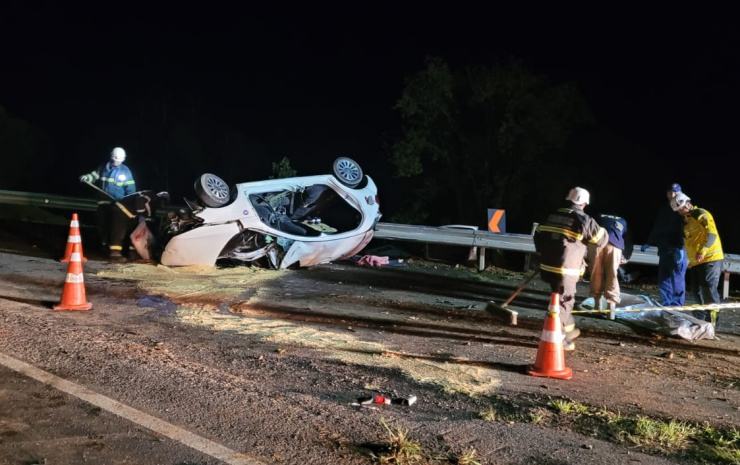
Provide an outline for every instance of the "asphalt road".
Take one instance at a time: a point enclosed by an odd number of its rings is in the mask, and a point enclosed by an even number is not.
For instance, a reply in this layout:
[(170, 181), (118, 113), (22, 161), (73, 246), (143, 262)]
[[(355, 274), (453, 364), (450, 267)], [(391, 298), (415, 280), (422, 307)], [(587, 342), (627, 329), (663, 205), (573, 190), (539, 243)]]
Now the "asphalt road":
[[(57, 262), (64, 249), (65, 228), (37, 230), (15, 225), (0, 230), (4, 253), (0, 253), (0, 464), (103, 463), (209, 464), (213, 463), (376, 464), (389, 438), (381, 419), (393, 428), (406, 428), (427, 452), (429, 463), (449, 464), (474, 449), (483, 464), (700, 463), (689, 449), (667, 454), (620, 440), (614, 432), (595, 423), (598, 411), (705, 422), (718, 429), (740, 424), (738, 337), (728, 333), (719, 341), (687, 341), (636, 333), (629, 327), (600, 318), (578, 317), (584, 332), (577, 351), (567, 355), (575, 377), (567, 381), (531, 377), (525, 372), (536, 356), (548, 291), (536, 281), (516, 302), (525, 317), (516, 328), (494, 322), (484, 310), (486, 301), (506, 299), (522, 278), (518, 273), (485, 276), (427, 263), (420, 267), (368, 269), (347, 262), (288, 272), (242, 269), (171, 269), (149, 265), (115, 265), (96, 259), (92, 246), (84, 265), (86, 297), (93, 305), (91, 312), (52, 311), (59, 301), (67, 265)], [(420, 400), (413, 406), (354, 407), (349, 404), (370, 393), (400, 398), (413, 394)], [(593, 408), (593, 415), (571, 418), (552, 412), (551, 399), (568, 399)], [(483, 411), (494, 411), (495, 421), (481, 420)]]

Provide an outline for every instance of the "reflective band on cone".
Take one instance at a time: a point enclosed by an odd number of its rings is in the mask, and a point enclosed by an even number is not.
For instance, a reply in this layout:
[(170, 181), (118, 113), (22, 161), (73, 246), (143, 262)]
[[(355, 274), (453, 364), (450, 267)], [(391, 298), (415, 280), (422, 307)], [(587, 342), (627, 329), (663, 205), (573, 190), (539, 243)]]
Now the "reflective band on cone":
[(67, 273), (66, 281), (64, 282), (69, 283), (76, 283), (74, 284), (80, 283), (84, 283), (84, 278), (83, 274), (77, 274)]
[(53, 307), (54, 310), (90, 310), (93, 303), (87, 302), (85, 292), (83, 271), (81, 261), (82, 256), (80, 243), (72, 243), (72, 249), (70, 256), (69, 264), (60, 304)]
[(552, 343), (562, 343), (564, 339), (564, 334), (559, 331), (551, 331), (543, 330), (540, 337), (540, 340)]
[(79, 244), (80, 246), (79, 252), (81, 258), (81, 262), (85, 262), (88, 260), (82, 255), (82, 250), (81, 243), (82, 245), (81, 234), (79, 228), (79, 222), (77, 213), (73, 213), (71, 222), (70, 223), (70, 230), (64, 256), (59, 262), (66, 263), (70, 262), (74, 244)]
[(560, 309), (559, 294), (553, 293), (550, 301), (549, 310), (545, 318), (544, 326), (540, 338), (540, 342), (535, 363), (529, 366), (529, 374), (534, 376), (555, 378), (568, 380), (572, 378), (572, 369), (565, 366), (563, 342), (564, 338), (561, 327), (559, 315)]

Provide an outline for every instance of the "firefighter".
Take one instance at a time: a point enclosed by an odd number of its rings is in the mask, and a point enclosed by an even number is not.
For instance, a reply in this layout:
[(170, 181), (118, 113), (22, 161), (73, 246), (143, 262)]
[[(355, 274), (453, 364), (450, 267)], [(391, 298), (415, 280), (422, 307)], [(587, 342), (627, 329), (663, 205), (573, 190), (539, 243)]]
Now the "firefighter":
[(123, 262), (127, 260), (123, 253), (128, 250), (128, 259), (134, 259), (135, 252), (130, 241), (130, 235), (142, 220), (148, 223), (152, 223), (158, 209), (164, 208), (169, 205), (169, 194), (165, 192), (156, 193), (151, 190), (145, 190), (123, 197), (114, 208), (112, 219), (110, 238), (110, 257), (112, 261)]
[[(129, 168), (123, 163), (126, 158), (126, 151), (120, 147), (115, 147), (110, 154), (110, 159), (92, 172), (80, 176), (80, 181), (99, 185), (98, 186), (111, 197), (98, 198), (97, 225), (101, 243), (104, 248), (108, 247), (107, 253), (111, 254), (116, 250), (110, 248), (110, 236), (113, 217), (116, 213), (114, 202), (136, 192), (135, 181)], [(120, 249), (116, 255), (120, 256)]]
[(600, 214), (595, 216), (596, 221), (608, 233), (608, 243), (601, 249), (595, 244), (588, 243), (588, 263), (590, 271), (590, 297), (594, 297), (594, 310), (603, 310), (602, 297), (606, 298), (608, 309), (612, 312), (620, 302), (619, 267), (630, 259), (634, 248), (625, 219), (614, 215)]
[(542, 280), (550, 285), (551, 293), (560, 293), (561, 317), (564, 334), (563, 350), (575, 350), (574, 339), (580, 335), (580, 330), (575, 327), (575, 321), (571, 313), (577, 291), (576, 286), (585, 269), (584, 258), (589, 242), (603, 248), (609, 239), (607, 233), (596, 221), (583, 211), (591, 199), (588, 191), (579, 187), (572, 188), (565, 200), (569, 201), (569, 205), (558, 209), (547, 217), (546, 221), (538, 225), (534, 237), (536, 250), (540, 256), (540, 271)]
[[(701, 305), (721, 302), (718, 290), (719, 281), (722, 270), (724, 258), (721, 242), (713, 217), (708, 211), (692, 205), (688, 196), (681, 192), (671, 202), (672, 209), (682, 215), (685, 221), (684, 230), (686, 251), (689, 261), (688, 265), (692, 292), (696, 294)], [(693, 312), (694, 316), (716, 325), (718, 309), (706, 311), (697, 310)]]

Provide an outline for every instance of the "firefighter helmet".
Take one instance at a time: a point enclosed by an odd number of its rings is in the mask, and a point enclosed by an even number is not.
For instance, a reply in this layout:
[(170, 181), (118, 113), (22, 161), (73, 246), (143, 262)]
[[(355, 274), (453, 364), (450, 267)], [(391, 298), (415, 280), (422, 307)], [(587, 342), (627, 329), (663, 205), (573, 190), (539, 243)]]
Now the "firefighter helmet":
[(571, 189), (566, 199), (576, 204), (589, 204), (590, 200), (590, 193), (585, 189), (578, 187), (574, 187), (576, 188)]
[(670, 203), (673, 211), (678, 211), (688, 203), (692, 199), (682, 192), (677, 194), (675, 198), (671, 199)]
[(117, 147), (112, 150), (111, 155), (111, 160), (115, 161), (116, 162), (122, 162), (126, 159), (126, 154), (124, 149), (120, 147)]

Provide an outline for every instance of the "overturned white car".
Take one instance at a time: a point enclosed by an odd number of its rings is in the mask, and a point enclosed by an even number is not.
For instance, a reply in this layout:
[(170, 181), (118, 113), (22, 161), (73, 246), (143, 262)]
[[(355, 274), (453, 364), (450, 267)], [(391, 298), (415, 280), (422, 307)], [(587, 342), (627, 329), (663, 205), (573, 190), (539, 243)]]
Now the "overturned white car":
[(218, 177), (212, 174), (204, 174), (194, 183), (199, 202), (187, 202), (188, 207), (169, 214), (169, 223), (162, 238), (163, 250), (159, 261), (166, 266), (214, 265), (218, 262), (236, 262), (277, 269), (310, 266), (352, 256), (364, 248), (373, 237), (374, 228), (381, 216), (376, 186), (369, 176), (364, 175), (359, 165), (349, 158), (341, 157), (334, 161), (332, 174), (278, 179), (238, 184), (231, 189)]

